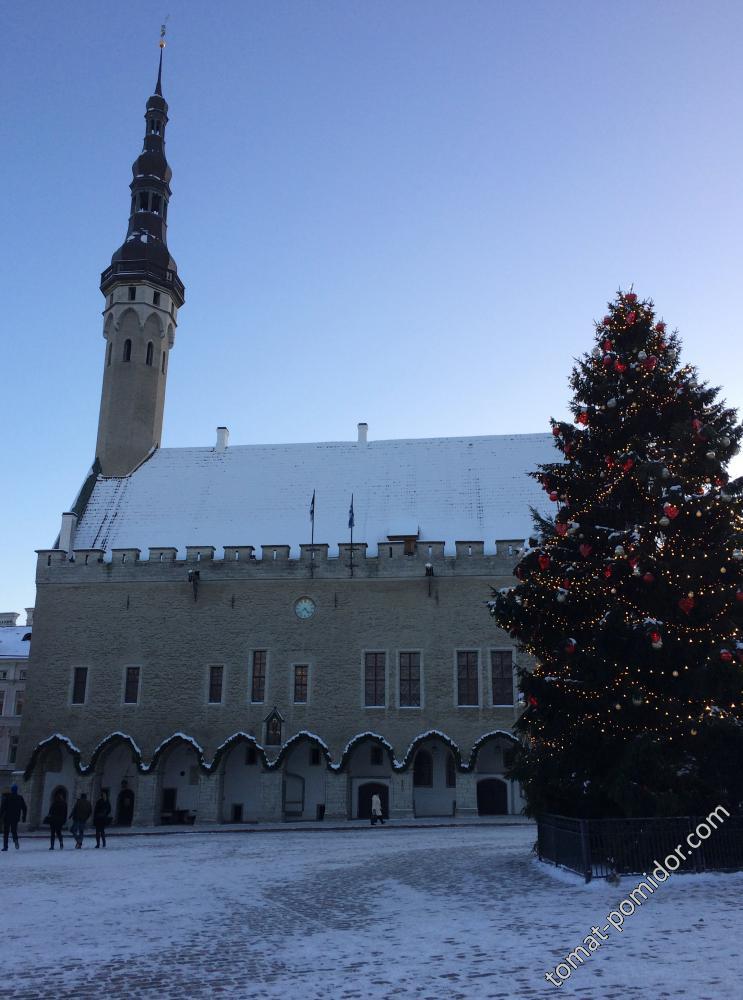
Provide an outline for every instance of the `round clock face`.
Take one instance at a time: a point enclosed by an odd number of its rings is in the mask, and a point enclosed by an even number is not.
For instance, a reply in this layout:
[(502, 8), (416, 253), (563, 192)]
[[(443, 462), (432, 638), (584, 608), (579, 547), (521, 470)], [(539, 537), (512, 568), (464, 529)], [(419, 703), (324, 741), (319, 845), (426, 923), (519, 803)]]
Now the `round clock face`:
[(310, 597), (302, 597), (295, 602), (294, 609), (295, 613), (298, 618), (303, 620), (308, 619), (314, 615), (316, 608), (315, 602)]

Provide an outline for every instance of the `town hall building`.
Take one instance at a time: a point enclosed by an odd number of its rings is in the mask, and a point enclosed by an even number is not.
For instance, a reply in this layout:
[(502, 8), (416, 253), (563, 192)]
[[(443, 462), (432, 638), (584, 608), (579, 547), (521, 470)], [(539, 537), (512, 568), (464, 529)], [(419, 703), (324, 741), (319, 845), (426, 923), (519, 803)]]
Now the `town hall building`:
[(186, 292), (166, 242), (171, 173), (164, 151), (169, 108), (162, 94), (162, 53), (155, 92), (146, 103), (144, 149), (134, 162), (128, 232), (100, 279), (103, 296), (103, 380), (95, 460), (52, 548), (38, 550), (36, 606), (19, 759), (32, 823), (40, 823), (58, 789), (68, 798), (108, 790), (119, 823), (243, 822), (367, 817), (376, 792), (390, 817), (520, 813), (520, 789), (505, 777), (518, 712), (516, 669), (528, 665), (487, 612), (491, 589), (510, 585), (517, 551), (531, 531), (530, 507), (544, 508), (544, 493), (526, 473), (554, 457), (551, 434), (374, 440), (364, 422), (346, 439), (317, 443), (233, 445), (224, 426), (207, 447), (161, 448), (168, 362)]

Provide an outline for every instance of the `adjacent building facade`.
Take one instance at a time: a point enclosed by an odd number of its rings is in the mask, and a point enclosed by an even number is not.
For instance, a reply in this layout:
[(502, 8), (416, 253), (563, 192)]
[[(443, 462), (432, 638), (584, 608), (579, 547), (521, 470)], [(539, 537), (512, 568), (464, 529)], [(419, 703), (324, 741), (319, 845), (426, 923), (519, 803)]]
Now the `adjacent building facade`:
[(18, 754), (21, 721), (24, 706), (34, 609), (28, 608), (26, 612), (26, 626), (17, 625), (19, 615), (14, 612), (0, 613), (0, 788), (9, 785), (19, 762)]
[(486, 605), (492, 587), (509, 586), (517, 549), (531, 530), (530, 507), (543, 507), (543, 494), (527, 472), (552, 457), (552, 437), (544, 434), (384, 441), (370, 441), (366, 424), (359, 424), (354, 441), (230, 447), (227, 428), (219, 428), (213, 447), (166, 449), (160, 447), (167, 367), (184, 290), (165, 239), (171, 175), (163, 149), (168, 113), (159, 73), (155, 93), (146, 103), (144, 148), (133, 167), (131, 212), (125, 241), (102, 276), (104, 323), (103, 386), (95, 463), (52, 548), (38, 551), (36, 619), (27, 712), (20, 753), (33, 822), (39, 822), (58, 788), (68, 797), (107, 788), (121, 823), (225, 822), (367, 816), (375, 791), (392, 817), (520, 812), (520, 789), (504, 777), (518, 710), (514, 672), (521, 664), (509, 637), (494, 627)]

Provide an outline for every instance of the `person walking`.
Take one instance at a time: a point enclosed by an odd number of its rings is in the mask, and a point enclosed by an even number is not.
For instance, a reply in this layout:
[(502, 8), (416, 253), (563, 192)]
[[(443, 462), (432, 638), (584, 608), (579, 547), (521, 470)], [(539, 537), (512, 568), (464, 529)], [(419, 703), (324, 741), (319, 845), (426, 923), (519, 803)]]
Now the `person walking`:
[(108, 797), (108, 793), (102, 789), (100, 795), (94, 806), (93, 815), (93, 821), (94, 825), (96, 842), (95, 847), (98, 848), (102, 845), (105, 849), (106, 845), (105, 827), (109, 824), (111, 813), (111, 806)]
[(76, 848), (81, 850), (83, 841), (85, 826), (91, 815), (92, 809), (90, 802), (88, 801), (86, 793), (81, 793), (73, 808), (71, 815), (72, 823), (70, 829), (76, 841)]
[(63, 849), (62, 828), (67, 818), (67, 803), (63, 792), (58, 789), (51, 804), (47, 818), (50, 826), (50, 839), (51, 843), (50, 850), (54, 850), (55, 838), (58, 839), (60, 849)]
[(372, 795), (371, 804), (371, 818), (370, 816), (371, 825), (374, 826), (378, 820), (383, 826), (384, 823), (381, 800), (379, 794), (376, 793)]
[(3, 852), (8, 850), (9, 837), (11, 834), (16, 849), (20, 848), (17, 829), (19, 820), (26, 821), (27, 807), (24, 799), (18, 792), (18, 786), (13, 784), (9, 793), (4, 794), (0, 803), (0, 813), (3, 825)]

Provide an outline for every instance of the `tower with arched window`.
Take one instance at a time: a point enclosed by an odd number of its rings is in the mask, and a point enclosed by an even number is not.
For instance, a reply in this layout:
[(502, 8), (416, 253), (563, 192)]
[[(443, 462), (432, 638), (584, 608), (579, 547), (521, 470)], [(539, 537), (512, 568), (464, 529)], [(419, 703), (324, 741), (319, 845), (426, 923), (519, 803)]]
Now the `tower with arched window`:
[(165, 156), (164, 143), (169, 108), (162, 94), (162, 48), (155, 92), (147, 101), (145, 115), (146, 127), (143, 148), (132, 167), (130, 214), (125, 241), (113, 254), (110, 266), (102, 273), (100, 286), (105, 299), (103, 335), (106, 341), (101, 402), (96, 449), (96, 456), (103, 476), (126, 476), (160, 443), (169, 352), (174, 343), (178, 310), (184, 301), (184, 287), (167, 245), (167, 221), (172, 173)]

